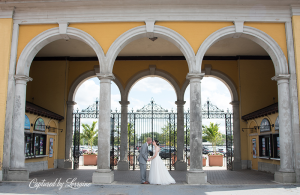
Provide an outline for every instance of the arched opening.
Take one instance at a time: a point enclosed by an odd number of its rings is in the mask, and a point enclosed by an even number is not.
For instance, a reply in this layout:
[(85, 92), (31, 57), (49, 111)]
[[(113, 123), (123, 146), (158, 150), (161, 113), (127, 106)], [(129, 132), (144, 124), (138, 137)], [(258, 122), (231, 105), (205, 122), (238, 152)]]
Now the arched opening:
[[(210, 128), (211, 128), (211, 124), (217, 127), (216, 131), (218, 131), (220, 140), (215, 145), (209, 140), (202, 138), (202, 143), (203, 147), (202, 151), (203, 155), (203, 168), (205, 171), (214, 169), (219, 170), (226, 170), (227, 165), (226, 154), (226, 136), (227, 132), (225, 116), (227, 112), (232, 113), (232, 105), (230, 105), (230, 102), (234, 101), (233, 93), (236, 89), (234, 88), (232, 89), (228, 87), (229, 85), (219, 78), (214, 75), (210, 75), (203, 78), (201, 82), (201, 92), (202, 114), (202, 120), (203, 132), (205, 128)], [(223, 154), (222, 165), (215, 167), (209, 167), (209, 158), (208, 153), (219, 152)], [(185, 90), (184, 95), (184, 99), (187, 103), (183, 106), (187, 112), (190, 108), (190, 86), (188, 85)], [(185, 152), (187, 157), (189, 154), (189, 146), (190, 144), (188, 140), (185, 141), (187, 146)], [(190, 130), (186, 128), (184, 133), (188, 136), (189, 131)], [(213, 113), (208, 116), (208, 112)]]
[[(244, 26), (244, 30), (240, 37), (231, 38), (235, 32), (234, 26), (218, 30), (207, 38), (200, 47), (196, 57), (200, 65), (198, 70), (202, 70), (206, 75), (210, 75), (212, 71), (221, 71), (228, 76), (237, 90), (238, 99), (232, 100), (233, 116), (233, 149), (234, 153), (232, 165), (234, 170), (245, 169), (254, 169), (250, 165), (256, 161), (249, 153), (254, 152), (248, 147), (255, 142), (258, 149), (261, 143), (256, 136), (254, 141), (248, 139), (251, 131), (247, 128), (256, 129), (253, 127), (248, 127), (249, 123), (249, 118), (243, 117), (251, 114), (256, 113), (268, 107), (273, 106), (278, 103), (278, 98), (277, 83), (272, 80), (275, 75), (284, 74), (288, 73), (287, 67), (286, 58), (281, 49), (275, 41), (266, 34), (258, 30), (251, 27)], [(264, 166), (272, 166), (275, 161), (270, 158), (265, 162)], [(271, 134), (277, 133), (272, 130), (269, 137), (275, 137)], [(270, 169), (260, 170), (269, 172)], [(256, 128), (257, 134), (261, 133)], [(233, 113), (239, 112), (238, 116)], [(205, 85), (202, 83), (202, 87)]]

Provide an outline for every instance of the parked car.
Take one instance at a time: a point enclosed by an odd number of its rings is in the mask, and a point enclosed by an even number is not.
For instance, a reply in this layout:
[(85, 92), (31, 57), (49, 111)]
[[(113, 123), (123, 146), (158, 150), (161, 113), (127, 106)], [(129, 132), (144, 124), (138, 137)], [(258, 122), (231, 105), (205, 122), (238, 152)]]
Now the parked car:
[(222, 153), (224, 156), (225, 158), (226, 154), (226, 151), (225, 153), (224, 149), (220, 148), (219, 150), (218, 148), (218, 152)]
[(169, 148), (162, 148), (159, 153), (159, 155), (160, 155), (162, 159), (171, 158), (171, 154), (177, 151), (176, 150), (174, 147), (171, 147), (171, 149)]
[(208, 154), (209, 153), (209, 149), (205, 147), (203, 147), (202, 152), (204, 154)]

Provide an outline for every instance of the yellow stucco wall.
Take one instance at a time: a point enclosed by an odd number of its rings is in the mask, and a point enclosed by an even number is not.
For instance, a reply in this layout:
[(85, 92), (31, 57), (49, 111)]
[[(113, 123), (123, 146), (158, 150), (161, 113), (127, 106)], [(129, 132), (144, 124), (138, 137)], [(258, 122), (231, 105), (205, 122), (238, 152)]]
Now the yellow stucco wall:
[(281, 48), (283, 52), (286, 57), (286, 58), (288, 62), (287, 52), (286, 35), (285, 28), (285, 24), (283, 23), (259, 23), (245, 22), (244, 26), (249, 26), (255, 28), (256, 28), (264, 32), (273, 38), (278, 44)]
[[(67, 108), (66, 105), (67, 97), (68, 67), (68, 62), (64, 61), (34, 61), (31, 67), (29, 76), (34, 80), (27, 83), (27, 87), (26, 100), (31, 102), (35, 104), (58, 114), (65, 117), (66, 112)], [(66, 123), (65, 119), (60, 122), (58, 128), (63, 129), (63, 132), (58, 131), (58, 142), (60, 149), (58, 152), (58, 159), (64, 159), (65, 149), (65, 144)]]
[[(11, 43), (12, 37), (13, 23), (13, 19), (0, 19), (0, 72), (0, 143), (3, 143), (4, 137), (5, 122), (6, 106), (8, 81), (9, 65), (10, 59)], [(3, 150), (3, 144), (0, 144), (0, 170), (2, 170)]]
[[(270, 80), (275, 74), (274, 66), (271, 60), (255, 60), (251, 61), (247, 60), (239, 60), (240, 93), (240, 110), (241, 116), (245, 115), (272, 104), (278, 102), (277, 82)], [(241, 140), (241, 156), (242, 160), (248, 160), (248, 138), (247, 133), (242, 131), (242, 128), (248, 128), (246, 121), (240, 120), (240, 124), (241, 128), (240, 130)]]
[(20, 25), (19, 30), (19, 35), (17, 53), (17, 58), (18, 60), (21, 53), (27, 44), (35, 37), (39, 34), (49, 29), (53, 28), (58, 27), (58, 24), (40, 24), (36, 25)]
[(156, 22), (155, 25), (158, 25), (162, 26), (167, 27), (177, 32), (185, 38), (189, 43), (193, 49), (195, 53), (196, 54), (200, 46), (207, 37), (214, 32), (222, 28), (233, 25), (233, 23), (231, 22)]
[[(293, 32), (294, 44), (295, 55), (296, 71), (297, 79), (298, 97), (298, 102), (300, 102), (300, 81), (299, 77), (300, 73), (300, 16), (293, 16), (292, 19)], [(299, 105), (299, 110), (300, 108), (300, 103)]]
[[(48, 126), (49, 125), (51, 127), (57, 128), (58, 121), (45, 117), (38, 116), (34, 114), (28, 113), (24, 113), (28, 116), (30, 123), (35, 124), (35, 123), (38, 118), (42, 118), (43, 119), (46, 126)], [(48, 157), (43, 157), (41, 158), (35, 158), (25, 159), (25, 163), (38, 162), (43, 161), (47, 161), (48, 159)], [(58, 157), (58, 141), (56, 141), (58, 137), (58, 135), (55, 135), (54, 150), (54, 159), (57, 159)], [(46, 142), (46, 155), (49, 155), (49, 151), (48, 130), (47, 128), (45, 131), (47, 141)], [(30, 133), (34, 133), (34, 128), (32, 125), (30, 128)], [(58, 133), (57, 129), (56, 132), (57, 133)], [(51, 134), (50, 132), (49, 136)]]
[(111, 23), (78, 23), (70, 24), (69, 27), (77, 28), (82, 30), (88, 33), (95, 38), (95, 39), (101, 46), (105, 54), (106, 54), (109, 48), (114, 41), (121, 35), (125, 32), (133, 28), (144, 25), (146, 24), (143, 22), (113, 22)]

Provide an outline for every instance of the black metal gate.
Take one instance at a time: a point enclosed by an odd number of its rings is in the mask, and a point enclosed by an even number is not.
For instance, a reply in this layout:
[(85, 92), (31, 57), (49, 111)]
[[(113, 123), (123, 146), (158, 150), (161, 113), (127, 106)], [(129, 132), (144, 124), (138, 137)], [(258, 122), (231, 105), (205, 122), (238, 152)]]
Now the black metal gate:
[[(142, 108), (128, 113), (128, 158), (130, 170), (134, 170), (139, 169), (137, 159), (141, 145), (145, 143), (147, 137), (151, 137), (154, 140), (159, 140), (161, 149), (160, 155), (169, 170), (174, 170), (174, 166), (177, 159), (177, 113), (173, 112), (173, 110), (169, 111), (156, 104), (153, 99), (146, 105)], [(202, 119), (225, 119), (226, 131), (226, 146), (227, 168), (228, 170), (232, 170), (233, 151), (233, 142), (232, 125), (231, 121), (232, 115), (229, 111), (225, 112), (214, 105), (209, 100), (202, 106)], [(96, 103), (83, 110), (79, 113), (78, 109), (73, 115), (74, 123), (74, 147), (73, 151), (74, 163), (74, 169), (77, 169), (79, 165), (80, 147), (80, 120), (83, 118), (93, 118), (98, 119), (98, 100)], [(111, 140), (110, 165), (111, 169), (116, 169), (118, 161), (120, 157), (120, 141), (121, 119), (121, 113), (117, 110), (111, 113)], [(184, 113), (185, 139), (185, 159), (188, 163), (189, 144), (190, 140), (189, 132), (190, 128), (190, 115), (189, 110)], [(149, 155), (153, 155), (153, 146), (149, 146)]]
[[(160, 146), (160, 155), (164, 162), (166, 166), (169, 170), (173, 170), (176, 159), (177, 137), (177, 114), (172, 111), (170, 112), (167, 110), (156, 104), (154, 100), (152, 99), (149, 104), (146, 105), (142, 108), (135, 111), (131, 111), (128, 115), (128, 158), (129, 162), (130, 170), (134, 170), (139, 169), (137, 158), (139, 154), (139, 150), (142, 145), (146, 142), (147, 137), (151, 137), (153, 141), (154, 140), (159, 140)], [(154, 154), (153, 144), (148, 149), (150, 157)], [(149, 166), (146, 167), (149, 168)]]
[[(232, 117), (232, 113), (230, 113), (228, 109), (226, 113), (224, 110), (219, 109), (217, 106), (213, 105), (209, 99), (208, 99), (202, 107), (202, 119), (225, 119), (226, 142), (226, 156), (227, 168), (228, 170), (232, 170), (233, 153), (233, 142), (232, 125), (231, 121)], [(185, 155), (186, 163), (187, 161), (188, 163), (189, 153), (189, 143), (190, 139), (189, 135), (190, 125), (190, 115), (189, 110), (184, 114), (185, 122)]]

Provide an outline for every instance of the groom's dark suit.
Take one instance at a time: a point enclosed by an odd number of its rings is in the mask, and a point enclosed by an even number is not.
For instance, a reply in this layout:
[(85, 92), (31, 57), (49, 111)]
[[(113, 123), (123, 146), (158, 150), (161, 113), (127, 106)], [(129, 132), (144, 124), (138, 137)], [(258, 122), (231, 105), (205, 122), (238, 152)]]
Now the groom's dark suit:
[(143, 183), (146, 182), (146, 166), (148, 158), (148, 144), (146, 143), (144, 143), (141, 148), (140, 151), (140, 153), (138, 159), (140, 167), (141, 182)]

